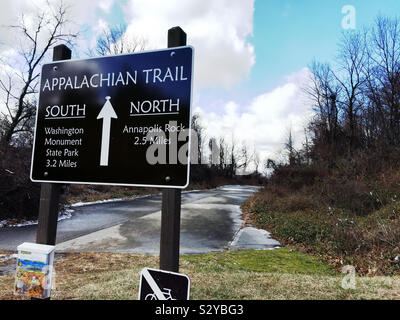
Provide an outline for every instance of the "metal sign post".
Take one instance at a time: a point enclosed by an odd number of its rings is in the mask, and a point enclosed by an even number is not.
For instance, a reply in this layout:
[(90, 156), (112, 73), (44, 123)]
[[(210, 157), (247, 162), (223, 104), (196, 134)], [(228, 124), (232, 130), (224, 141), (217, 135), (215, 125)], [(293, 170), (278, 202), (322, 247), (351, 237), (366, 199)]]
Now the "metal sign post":
[[(161, 229), (160, 244), (160, 269), (176, 272), (179, 272), (179, 256), (180, 234), (181, 199), (181, 189), (164, 189), (162, 193)], [(168, 47), (186, 46), (186, 33), (179, 27), (175, 27), (168, 30)]]

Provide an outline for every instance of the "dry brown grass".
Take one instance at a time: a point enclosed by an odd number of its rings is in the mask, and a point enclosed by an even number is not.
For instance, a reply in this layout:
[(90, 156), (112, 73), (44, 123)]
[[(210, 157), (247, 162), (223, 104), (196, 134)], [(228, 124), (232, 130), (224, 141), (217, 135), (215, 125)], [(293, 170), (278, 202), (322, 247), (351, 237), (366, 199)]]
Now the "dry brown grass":
[[(356, 289), (345, 290), (341, 286), (343, 275), (304, 274), (272, 272), (257, 272), (246, 270), (226, 268), (209, 259), (203, 261), (201, 257), (194, 259), (188, 259), (183, 255), (181, 259), (180, 272), (187, 274), (191, 280), (191, 299), (204, 299), (208, 300), (223, 299), (243, 300), (250, 299), (256, 300), (279, 299), (400, 299), (400, 277), (356, 277)], [(52, 299), (88, 299), (137, 300), (139, 285), (139, 275), (142, 268), (147, 267), (158, 268), (158, 256), (125, 254), (99, 253), (80, 253), (59, 256), (55, 264), (56, 274), (55, 289), (52, 293)], [(25, 299), (13, 295), (12, 290), (14, 283), (14, 276), (0, 276), (0, 299)]]

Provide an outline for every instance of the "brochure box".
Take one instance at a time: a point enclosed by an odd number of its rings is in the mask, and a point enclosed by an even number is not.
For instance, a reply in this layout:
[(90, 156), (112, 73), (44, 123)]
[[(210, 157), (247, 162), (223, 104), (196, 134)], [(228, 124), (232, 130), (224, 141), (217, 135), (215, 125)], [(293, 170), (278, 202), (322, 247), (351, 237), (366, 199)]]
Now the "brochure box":
[(25, 242), (17, 247), (18, 253), (14, 293), (17, 295), (21, 295), (43, 299), (50, 297), (52, 276), (54, 255), (55, 246), (45, 245)]

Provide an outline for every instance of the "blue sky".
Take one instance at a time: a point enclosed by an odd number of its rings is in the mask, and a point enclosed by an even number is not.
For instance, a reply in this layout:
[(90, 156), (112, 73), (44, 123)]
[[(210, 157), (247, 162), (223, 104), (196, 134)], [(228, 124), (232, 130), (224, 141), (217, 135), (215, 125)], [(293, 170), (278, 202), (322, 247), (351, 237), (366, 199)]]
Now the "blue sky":
[(301, 69), (310, 65), (313, 59), (323, 62), (330, 62), (334, 59), (342, 33), (346, 32), (342, 27), (342, 20), (345, 15), (341, 13), (344, 5), (352, 5), (356, 10), (356, 30), (372, 24), (379, 13), (393, 17), (395, 13), (400, 13), (400, 0), (354, 0), (350, 1), (328, 0), (256, 0), (253, 21), (253, 35), (248, 37), (248, 41), (253, 44), (255, 51), (255, 63), (248, 78), (237, 87), (222, 93), (220, 89), (210, 90), (210, 98), (234, 97), (239, 101), (243, 102), (255, 95), (274, 88), (285, 81), (285, 77)]
[[(244, 102), (255, 94), (272, 89), (282, 83), (287, 76), (309, 65), (314, 58), (319, 61), (328, 62), (334, 58), (341, 35), (344, 31), (341, 24), (343, 17), (342, 8), (346, 5), (352, 5), (356, 10), (356, 28), (358, 29), (371, 24), (379, 13), (391, 16), (396, 12), (400, 12), (400, 1), (396, 0), (322, 0), (254, 0), (253, 33), (247, 37), (247, 41), (253, 45), (255, 50), (255, 63), (251, 69), (250, 75), (241, 81), (238, 86), (221, 91), (221, 87), (207, 88), (208, 101), (214, 99), (218, 100), (232, 97)], [(127, 0), (115, 0), (110, 7), (110, 11), (106, 12), (100, 8), (96, 9), (97, 18), (105, 21), (110, 25), (127, 24), (124, 8), (127, 4)], [(94, 33), (90, 25), (87, 25), (85, 36), (92, 37)], [(207, 1), (204, 1), (204, 6), (207, 6)]]
[(395, 13), (400, 13), (400, 1), (396, 0), (321, 0), (256, 0), (254, 15), (254, 36), (248, 40), (255, 46), (256, 63), (252, 69), (249, 86), (255, 89), (271, 88), (279, 83), (284, 76), (302, 68), (306, 66), (315, 58), (320, 61), (329, 61), (335, 54), (340, 37), (343, 30), (341, 23), (344, 16), (341, 11), (343, 6), (352, 5), (356, 10), (356, 28), (360, 29), (364, 26), (372, 24), (378, 13), (391, 16)]
[(200, 91), (204, 96), (204, 103), (212, 109), (222, 101), (233, 99), (242, 104), (246, 104), (256, 95), (275, 88), (283, 83), (286, 77), (310, 65), (313, 59), (323, 62), (330, 62), (334, 59), (342, 33), (347, 31), (342, 28), (342, 19), (346, 16), (342, 12), (342, 8), (347, 5), (353, 6), (356, 11), (356, 29), (359, 30), (366, 26), (372, 25), (378, 14), (383, 14), (391, 17), (400, 12), (400, 1), (396, 0), (311, 0), (255, 0), (254, 4), (253, 25), (253, 33), (247, 37), (247, 41), (254, 46), (255, 62), (248, 76), (243, 78), (237, 85), (225, 90), (220, 87), (210, 88)]

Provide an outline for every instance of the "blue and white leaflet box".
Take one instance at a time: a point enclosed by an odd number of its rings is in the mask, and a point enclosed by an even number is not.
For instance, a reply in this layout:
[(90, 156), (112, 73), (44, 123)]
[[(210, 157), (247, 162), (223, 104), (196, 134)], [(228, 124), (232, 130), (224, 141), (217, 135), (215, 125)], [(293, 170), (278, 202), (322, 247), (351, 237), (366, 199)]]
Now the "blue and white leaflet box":
[(15, 295), (22, 295), (41, 299), (45, 299), (50, 297), (51, 290), (53, 269), (54, 253), (55, 246), (45, 245), (25, 242), (17, 247), (18, 252), (18, 256), (14, 291)]

